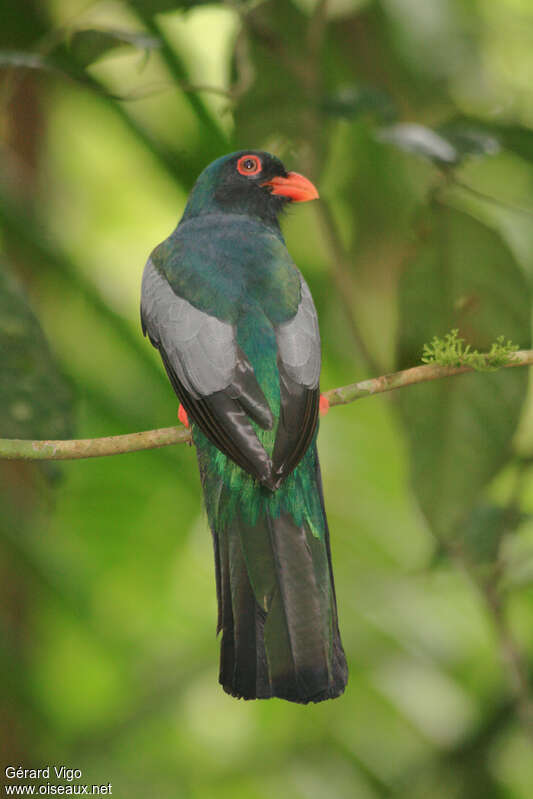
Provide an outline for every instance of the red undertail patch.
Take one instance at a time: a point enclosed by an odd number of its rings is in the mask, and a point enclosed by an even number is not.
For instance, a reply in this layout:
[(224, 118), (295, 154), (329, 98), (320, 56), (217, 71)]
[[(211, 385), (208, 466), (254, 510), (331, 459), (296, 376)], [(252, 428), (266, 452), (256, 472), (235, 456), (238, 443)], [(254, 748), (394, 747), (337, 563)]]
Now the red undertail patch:
[(178, 418), (179, 420), (185, 427), (190, 428), (190, 426), (187, 413), (186, 412), (182, 405), (180, 403), (178, 413)]

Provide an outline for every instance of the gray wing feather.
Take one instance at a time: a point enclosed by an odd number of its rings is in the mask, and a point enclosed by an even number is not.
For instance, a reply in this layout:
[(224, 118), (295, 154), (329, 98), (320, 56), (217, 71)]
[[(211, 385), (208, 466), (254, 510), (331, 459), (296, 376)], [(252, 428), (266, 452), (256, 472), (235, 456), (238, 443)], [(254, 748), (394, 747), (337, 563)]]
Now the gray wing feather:
[(175, 294), (168, 282), (159, 274), (149, 258), (144, 271), (142, 285), (141, 312), (144, 325), (153, 343), (163, 347), (171, 364), (184, 387), (195, 399), (228, 388), (232, 383), (239, 355), (233, 326), (201, 311), (184, 299)]
[(308, 286), (301, 276), (301, 294), (300, 303), (296, 314), (289, 322), (283, 323), (278, 327), (276, 332), (279, 356), (289, 377), (297, 383), (310, 388), (317, 388), (319, 381), (321, 366), (321, 352), (318, 322), (316, 311)]

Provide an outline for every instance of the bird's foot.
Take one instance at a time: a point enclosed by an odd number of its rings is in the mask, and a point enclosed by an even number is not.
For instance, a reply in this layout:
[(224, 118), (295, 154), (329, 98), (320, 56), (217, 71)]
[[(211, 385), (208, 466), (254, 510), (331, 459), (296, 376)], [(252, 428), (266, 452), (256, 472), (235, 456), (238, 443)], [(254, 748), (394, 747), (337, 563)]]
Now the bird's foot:
[(187, 413), (181, 404), (179, 406), (178, 414), (178, 418), (181, 423), (190, 430), (190, 426)]
[(319, 411), (320, 415), (325, 416), (328, 412), (330, 408), (330, 404), (329, 401), (326, 396), (321, 394), (319, 404)]

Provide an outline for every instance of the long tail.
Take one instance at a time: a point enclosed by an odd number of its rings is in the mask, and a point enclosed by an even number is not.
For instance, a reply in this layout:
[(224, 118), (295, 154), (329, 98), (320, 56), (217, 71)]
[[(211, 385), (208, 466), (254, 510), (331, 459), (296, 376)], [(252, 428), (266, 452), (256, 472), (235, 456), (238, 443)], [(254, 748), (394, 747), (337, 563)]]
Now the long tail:
[(263, 495), (255, 518), (238, 509), (230, 520), (215, 508), (226, 509), (225, 487), (221, 486), (217, 504), (208, 507), (214, 542), (219, 613), (218, 630), (222, 632), (219, 680), (226, 692), (247, 699), (277, 697), (300, 703), (316, 702), (339, 696), (346, 686), (348, 671), (339, 633), (328, 529), (324, 508), (318, 459), (315, 451), (311, 464), (314, 471), (308, 477), (306, 494), (310, 491), (310, 502), (320, 509), (320, 529), (312, 531), (310, 523), (303, 521), (299, 524), (274, 494), (256, 484), (255, 490)]

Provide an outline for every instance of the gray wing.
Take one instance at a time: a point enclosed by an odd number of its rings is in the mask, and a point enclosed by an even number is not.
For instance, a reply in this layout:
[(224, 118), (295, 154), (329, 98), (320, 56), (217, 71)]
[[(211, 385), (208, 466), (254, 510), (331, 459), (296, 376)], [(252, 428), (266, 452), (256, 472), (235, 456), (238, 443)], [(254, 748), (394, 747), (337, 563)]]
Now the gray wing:
[(301, 276), (301, 289), (300, 302), (296, 315), (289, 321), (280, 325), (276, 330), (279, 358), (288, 376), (298, 383), (309, 388), (314, 388), (318, 387), (321, 368), (321, 348), (317, 314), (311, 294), (305, 280)]
[(144, 331), (148, 333), (155, 347), (163, 348), (178, 378), (186, 390), (195, 398), (226, 389), (231, 385), (237, 362), (239, 358), (233, 325), (222, 321), (199, 310), (185, 299), (176, 295), (166, 279), (159, 274), (152, 261), (148, 260), (143, 275), (141, 301), (141, 315)]
[(273, 469), (278, 481), (282, 480), (294, 469), (309, 447), (317, 428), (320, 396), (319, 383), (321, 364), (321, 348), (317, 314), (310, 291), (301, 274), (300, 304), (294, 317), (276, 328), (278, 351), (278, 365), (280, 377), (281, 401), (280, 418), (273, 455)]
[(160, 274), (149, 258), (143, 273), (141, 303), (141, 319), (144, 332), (159, 351), (173, 387), (189, 416), (212, 442), (243, 468), (271, 487), (271, 461), (258, 439), (250, 422), (250, 418), (266, 430), (273, 427), (273, 417), (266, 399), (255, 377), (252, 367), (237, 343), (234, 326), (200, 310), (174, 292), (167, 280)]

